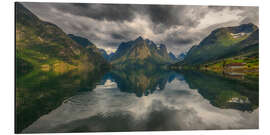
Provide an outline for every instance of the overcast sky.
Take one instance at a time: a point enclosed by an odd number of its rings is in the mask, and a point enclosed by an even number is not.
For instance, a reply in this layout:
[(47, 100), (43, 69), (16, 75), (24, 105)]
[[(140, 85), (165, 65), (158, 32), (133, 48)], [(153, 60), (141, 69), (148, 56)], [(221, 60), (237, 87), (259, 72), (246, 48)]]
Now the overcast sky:
[(233, 26), (239, 25), (245, 23), (253, 23), (258, 26), (259, 15), (259, 11), (258, 7), (244, 7), (200, 6), (172, 5), (127, 5), (105, 4), (84, 4), (50, 3), (23, 3), (24, 6), (30, 10), (41, 19), (55, 24), (68, 34), (73, 34), (85, 37), (95, 44), (97, 47), (106, 49), (106, 52), (115, 51), (120, 43), (135, 39), (139, 36), (150, 39), (151, 40), (158, 44), (162, 43), (166, 45), (169, 51), (171, 51), (177, 55), (182, 52), (186, 51), (193, 46), (197, 44), (213, 30), (220, 27)]

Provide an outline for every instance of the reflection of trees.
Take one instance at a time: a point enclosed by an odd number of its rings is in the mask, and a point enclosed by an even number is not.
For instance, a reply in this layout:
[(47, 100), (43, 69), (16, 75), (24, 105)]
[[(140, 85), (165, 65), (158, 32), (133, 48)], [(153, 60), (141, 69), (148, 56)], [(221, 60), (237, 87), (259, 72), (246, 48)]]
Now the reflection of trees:
[(126, 69), (116, 70), (111, 71), (110, 75), (114, 81), (116, 81), (118, 86), (121, 91), (125, 92), (134, 93), (139, 97), (143, 95), (147, 95), (154, 92), (155, 90), (160, 89), (160, 90), (164, 89), (167, 82), (171, 74), (172, 73), (163, 69), (153, 69), (149, 70), (142, 68), (135, 68), (131, 69), (127, 68)]
[(215, 74), (204, 73), (195, 71), (180, 71), (184, 76), (186, 81), (192, 89), (198, 89), (199, 93), (205, 98), (210, 101), (210, 103), (214, 105), (215, 106), (222, 108), (231, 108), (240, 110), (245, 111), (251, 111), (257, 108), (258, 106), (258, 82), (249, 82), (249, 83), (237, 80), (234, 80), (215, 75)]
[(76, 71), (59, 74), (52, 72), (32, 71), (31, 73), (27, 74), (16, 79), (16, 132), (20, 132), (29, 125), (41, 116), (47, 113), (56, 108), (67, 98), (72, 96), (79, 90), (92, 90), (95, 86), (95, 85), (101, 78), (103, 74), (102, 72), (92, 71), (94, 72)]

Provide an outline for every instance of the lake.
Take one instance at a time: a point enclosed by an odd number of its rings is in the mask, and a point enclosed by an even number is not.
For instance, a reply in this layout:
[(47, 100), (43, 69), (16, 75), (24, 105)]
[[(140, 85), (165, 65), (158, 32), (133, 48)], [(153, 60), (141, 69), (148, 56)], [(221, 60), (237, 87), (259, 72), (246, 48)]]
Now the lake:
[(259, 117), (259, 96), (258, 81), (243, 81), (235, 79), (226, 78), (220, 75), (209, 73), (194, 71), (173, 71), (161, 69), (148, 69), (113, 69), (107, 72), (84, 72), (74, 71), (66, 73), (38, 72), (32, 72), (17, 79), (16, 86), (16, 128), (18, 132), (29, 133), (52, 132), (87, 132), (142, 131), (194, 130), (229, 129), (258, 129)]

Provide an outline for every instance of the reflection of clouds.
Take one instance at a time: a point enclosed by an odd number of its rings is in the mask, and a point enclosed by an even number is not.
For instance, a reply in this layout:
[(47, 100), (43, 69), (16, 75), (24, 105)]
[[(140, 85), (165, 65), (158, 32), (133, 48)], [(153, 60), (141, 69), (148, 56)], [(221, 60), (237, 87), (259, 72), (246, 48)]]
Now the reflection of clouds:
[(174, 80), (170, 83), (168, 83), (163, 91), (158, 91), (148, 96), (144, 96), (140, 98), (131, 93), (127, 93), (121, 92), (117, 87), (98, 87), (91, 92), (85, 92), (71, 98), (56, 109), (48, 114), (43, 116), (26, 129), (23, 132), (68, 132), (68, 131), (80, 129), (84, 131), (112, 131), (117, 130), (121, 131), (132, 130), (179, 130), (202, 129), (228, 129), (251, 128), (258, 128), (258, 109), (251, 113), (230, 109), (221, 109), (213, 106), (194, 89), (190, 89), (185, 81)]
[(104, 88), (116, 88), (117, 87), (117, 83), (114, 82), (109, 79), (107, 79), (104, 83), (104, 85), (97, 85), (97, 87)]

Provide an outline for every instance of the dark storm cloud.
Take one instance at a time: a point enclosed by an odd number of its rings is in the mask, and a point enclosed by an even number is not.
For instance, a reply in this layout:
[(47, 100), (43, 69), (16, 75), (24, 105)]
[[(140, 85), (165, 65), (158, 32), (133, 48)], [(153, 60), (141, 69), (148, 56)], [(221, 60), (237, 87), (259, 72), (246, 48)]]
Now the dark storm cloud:
[(133, 38), (134, 38), (135, 35), (137, 35), (139, 34), (128, 30), (123, 30), (125, 31), (114, 31), (110, 33), (109, 32), (110, 36), (114, 39), (121, 40), (129, 40)]
[[(167, 45), (168, 50), (173, 51), (177, 54), (187, 50), (195, 44), (197, 44), (213, 30), (221, 27), (238, 25), (244, 23), (249, 23), (251, 22), (258, 25), (258, 7), (220, 6), (198, 6), (176, 5), (138, 5), (134, 4), (130, 5), (108, 4), (63, 3), (22, 3), (24, 5), (40, 18), (45, 21), (52, 22), (64, 30), (67, 34), (71, 33), (88, 38), (91, 42), (95, 43), (98, 47), (112, 48), (116, 49), (121, 42), (132, 40), (139, 36), (150, 39), (157, 43), (163, 43)], [(217, 19), (224, 15), (230, 17), (229, 18)], [(213, 15), (213, 14), (221, 13), (221, 15)]]
[(91, 29), (86, 25), (82, 23), (79, 24), (79, 23), (76, 24), (68, 22), (66, 24), (70, 26), (71, 29), (75, 29), (79, 31), (86, 31)]
[(183, 45), (181, 46), (192, 44), (194, 43), (194, 39), (196, 39), (196, 35), (195, 37), (187, 36), (187, 33), (183, 32), (173, 32), (175, 33), (168, 34), (164, 41), (168, 43), (166, 44), (177, 45)]
[(112, 33), (111, 36), (113, 39), (125, 39), (125, 36), (122, 35), (117, 33)]
[[(180, 7), (177, 8), (177, 6), (166, 6), (157, 5), (153, 6), (147, 6), (147, 13), (149, 16), (151, 20), (154, 24), (162, 24), (162, 26), (169, 26), (167, 27), (178, 25), (182, 25), (182, 23), (181, 21), (175, 13), (184, 12), (185, 7), (180, 6)], [(177, 11), (179, 12), (176, 12)]]
[(190, 39), (176, 38), (177, 39), (173, 40), (173, 43), (176, 44), (186, 45), (187, 44), (193, 43), (193, 39), (190, 38)]
[(63, 12), (68, 13), (75, 15), (88, 17), (99, 20), (118, 21), (123, 21), (128, 20), (126, 21), (131, 21), (134, 17), (133, 7), (130, 5), (125, 5), (101, 4), (85, 4), (82, 3), (78, 4), (53, 4), (52, 6), (57, 9)]
[[(185, 16), (186, 12), (186, 6), (159, 5), (137, 5), (109, 4), (97, 4), (75, 3), (69, 4), (65, 3), (46, 3), (49, 5), (53, 8), (60, 11), (64, 13), (69, 13), (75, 15), (87, 17), (99, 20), (116, 21), (132, 21), (136, 16), (136, 14), (148, 16), (151, 21), (154, 25), (163, 26), (161, 27), (167, 28), (171, 27), (171, 26), (182, 25), (194, 26), (199, 23), (197, 21)], [(202, 13), (198, 16), (203, 17)], [(155, 26), (154, 28), (158, 28), (159, 27)]]

